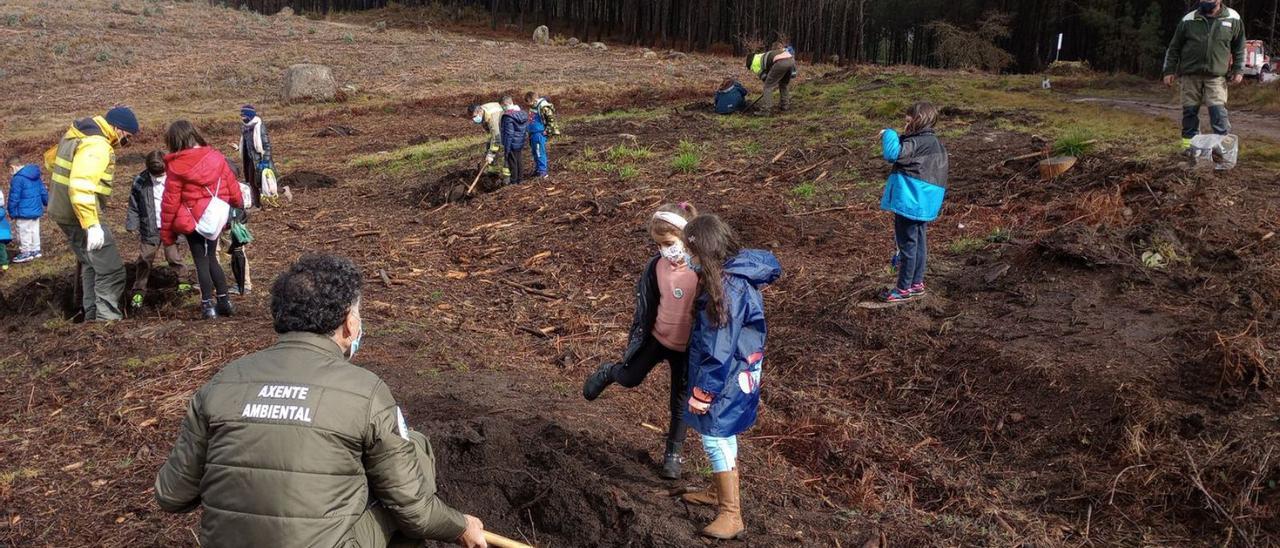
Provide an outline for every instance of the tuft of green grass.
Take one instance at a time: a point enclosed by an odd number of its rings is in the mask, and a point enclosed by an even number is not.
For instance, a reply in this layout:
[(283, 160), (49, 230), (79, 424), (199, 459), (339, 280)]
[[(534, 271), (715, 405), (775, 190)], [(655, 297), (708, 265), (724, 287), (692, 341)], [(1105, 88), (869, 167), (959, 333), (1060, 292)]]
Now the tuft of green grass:
[(811, 200), (817, 195), (817, 187), (815, 183), (811, 182), (804, 182), (792, 188), (791, 193), (797, 197), (806, 200)]
[(984, 248), (988, 243), (985, 238), (967, 237), (963, 237), (951, 242), (948, 246), (949, 251), (954, 254), (967, 254)]
[(871, 118), (885, 120), (893, 120), (901, 118), (907, 107), (907, 103), (901, 99), (895, 98), (891, 98), (874, 104), (869, 108), (867, 116)]
[(419, 144), (399, 149), (385, 154), (379, 153), (360, 156), (349, 161), (349, 165), (356, 167), (375, 168), (389, 174), (400, 174), (425, 171), (446, 167), (459, 162), (475, 160), (477, 158), (464, 153), (468, 148), (479, 149), (485, 138), (479, 135)]
[(626, 165), (628, 166), (620, 166), (617, 170), (618, 177), (624, 180), (629, 179), (636, 178), (639, 174), (638, 169), (633, 166)]
[(618, 162), (632, 160), (642, 160), (650, 158), (652, 155), (651, 147), (631, 147), (625, 144), (619, 144), (606, 150), (605, 156), (612, 162)]
[(693, 143), (686, 140), (681, 140), (677, 149), (677, 155), (672, 161), (672, 166), (676, 171), (686, 173), (691, 173), (697, 170), (701, 160), (700, 152), (697, 146)]
[(1053, 147), (1053, 154), (1061, 156), (1065, 156), (1082, 157), (1090, 152), (1094, 147), (1094, 143), (1092, 142), (1095, 138), (1086, 130), (1078, 129), (1074, 129), (1069, 131), (1061, 137), (1056, 140)]
[(763, 145), (757, 141), (752, 141), (745, 144), (742, 148), (743, 154), (750, 156), (755, 156), (760, 154), (763, 149)]
[(38, 477), (40, 473), (38, 469), (26, 467), (21, 467), (16, 469), (10, 470), (0, 473), (0, 491), (6, 491), (10, 489), (17, 480), (32, 479)]

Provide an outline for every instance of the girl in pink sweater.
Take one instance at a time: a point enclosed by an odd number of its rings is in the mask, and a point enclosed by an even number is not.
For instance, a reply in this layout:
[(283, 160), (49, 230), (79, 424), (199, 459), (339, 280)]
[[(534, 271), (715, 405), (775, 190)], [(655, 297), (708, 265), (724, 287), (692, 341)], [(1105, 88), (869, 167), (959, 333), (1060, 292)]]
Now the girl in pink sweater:
[(611, 384), (616, 383), (629, 388), (638, 386), (657, 364), (665, 360), (670, 364), (670, 421), (661, 476), (667, 479), (679, 479), (681, 471), (681, 448), (686, 435), (686, 426), (682, 417), (687, 397), (688, 345), (693, 319), (693, 307), (698, 294), (698, 275), (689, 268), (682, 240), (683, 230), (688, 221), (698, 215), (691, 204), (664, 204), (649, 220), (649, 232), (658, 247), (659, 254), (651, 258), (637, 283), (635, 312), (629, 336), (628, 346), (621, 362), (603, 364), (584, 382), (583, 395), (588, 401), (594, 400)]

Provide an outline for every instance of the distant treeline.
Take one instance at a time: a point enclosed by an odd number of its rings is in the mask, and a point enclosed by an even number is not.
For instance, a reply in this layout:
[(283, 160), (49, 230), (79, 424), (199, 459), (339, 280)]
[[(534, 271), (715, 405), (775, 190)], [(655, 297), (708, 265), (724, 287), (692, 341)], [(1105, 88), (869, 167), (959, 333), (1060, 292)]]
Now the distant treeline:
[[(547, 23), (555, 33), (590, 40), (614, 41), (654, 47), (691, 50), (732, 49), (736, 54), (781, 36), (791, 41), (804, 58), (828, 60), (834, 55), (847, 62), (904, 63), (932, 66), (955, 65), (946, 51), (940, 51), (944, 34), (980, 37), (1010, 53), (1008, 70), (1037, 71), (1054, 59), (1058, 33), (1065, 34), (1061, 59), (1087, 61), (1097, 69), (1153, 74), (1158, 72), (1164, 49), (1178, 20), (1193, 8), (1194, 0), (434, 0), (399, 0), (400, 5), (438, 4), (488, 10), (492, 26), (515, 24), (526, 30)], [(287, 5), (300, 12), (350, 11), (386, 7), (388, 0), (216, 0), (236, 6), (243, 4), (264, 13), (273, 13)], [(1274, 40), (1278, 0), (1230, 0), (1226, 3), (1242, 14), (1249, 37)]]

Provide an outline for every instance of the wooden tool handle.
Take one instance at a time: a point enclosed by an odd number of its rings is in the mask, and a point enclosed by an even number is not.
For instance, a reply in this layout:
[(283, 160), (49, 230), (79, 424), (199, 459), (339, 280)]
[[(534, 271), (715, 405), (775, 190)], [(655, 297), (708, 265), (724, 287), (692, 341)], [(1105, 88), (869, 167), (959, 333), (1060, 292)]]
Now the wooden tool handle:
[(484, 537), (489, 546), (499, 548), (533, 548), (532, 546), (513, 540), (485, 530)]

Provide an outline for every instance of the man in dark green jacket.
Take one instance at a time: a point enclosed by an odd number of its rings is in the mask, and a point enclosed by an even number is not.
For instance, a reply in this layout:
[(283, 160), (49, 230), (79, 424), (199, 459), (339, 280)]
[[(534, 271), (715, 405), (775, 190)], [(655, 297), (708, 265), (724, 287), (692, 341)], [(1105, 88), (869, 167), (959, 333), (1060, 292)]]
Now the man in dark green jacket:
[(1192, 138), (1198, 135), (1200, 126), (1199, 113), (1202, 104), (1209, 108), (1211, 126), (1216, 134), (1225, 135), (1231, 131), (1226, 105), (1228, 97), (1227, 80), (1234, 84), (1242, 82), (1246, 40), (1243, 21), (1235, 10), (1222, 5), (1222, 0), (1203, 0), (1198, 3), (1196, 10), (1189, 13), (1179, 22), (1166, 54), (1163, 72), (1165, 85), (1172, 86), (1176, 78), (1180, 83), (1180, 93), (1183, 110), (1182, 145), (1184, 151), (1190, 147)]
[(227, 365), (193, 395), (177, 441), (155, 484), (155, 499), (166, 512), (188, 512), (203, 504), (200, 542), (202, 546), (269, 546), (273, 547), (421, 545), (421, 539), (455, 542), (465, 547), (485, 547), (482, 522), (450, 508), (436, 496), (434, 457), (427, 438), (409, 429), (387, 386), (373, 373), (347, 362), (358, 350), (363, 332), (359, 308), (362, 274), (350, 261), (332, 256), (306, 256), (278, 278), (272, 290), (273, 327), (281, 335), (276, 345)]

